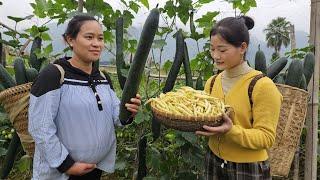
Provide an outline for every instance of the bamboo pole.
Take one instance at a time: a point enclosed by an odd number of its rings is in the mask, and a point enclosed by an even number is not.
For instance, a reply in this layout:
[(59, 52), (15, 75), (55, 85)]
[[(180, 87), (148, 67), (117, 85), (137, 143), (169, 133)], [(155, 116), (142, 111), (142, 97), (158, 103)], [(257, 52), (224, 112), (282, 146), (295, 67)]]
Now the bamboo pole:
[(314, 46), (315, 61), (315, 65), (313, 77), (308, 86), (308, 90), (311, 96), (310, 101), (308, 108), (306, 123), (307, 128), (306, 143), (305, 166), (305, 173), (304, 180), (312, 180), (317, 179), (317, 146), (318, 116), (318, 105), (319, 99), (318, 101), (319, 85), (319, 76), (320, 44), (320, 0), (311, 0), (311, 4), (310, 27), (310, 37), (309, 44)]
[[(299, 159), (300, 155), (299, 157), (300, 149), (300, 140), (298, 143), (298, 146), (295, 153), (293, 163), (294, 163), (293, 176), (293, 180), (299, 180)], [(292, 50), (296, 49), (296, 45), (295, 32), (294, 26), (292, 23), (289, 27), (290, 37), (291, 50)]]

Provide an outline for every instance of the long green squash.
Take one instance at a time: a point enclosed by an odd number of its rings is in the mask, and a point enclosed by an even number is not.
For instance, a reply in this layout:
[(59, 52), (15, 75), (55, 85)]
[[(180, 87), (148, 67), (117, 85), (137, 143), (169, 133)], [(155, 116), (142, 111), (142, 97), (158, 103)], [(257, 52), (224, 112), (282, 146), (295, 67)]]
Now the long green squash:
[(159, 121), (153, 116), (152, 118), (151, 127), (153, 137), (153, 141), (155, 141), (160, 135), (161, 129), (161, 125)]
[(184, 71), (186, 79), (186, 86), (193, 87), (192, 74), (190, 66), (189, 56), (188, 51), (187, 45), (184, 41), (184, 57), (183, 59)]
[(184, 40), (181, 29), (176, 34), (176, 51), (174, 60), (170, 70), (164, 87), (163, 90), (164, 93), (171, 91), (173, 88), (177, 77), (184, 57)]
[(290, 86), (297, 87), (299, 88), (303, 73), (303, 66), (301, 61), (299, 60), (292, 60), (292, 61), (288, 69), (288, 75), (287, 73), (285, 84)]
[(125, 104), (131, 102), (130, 99), (136, 96), (144, 69), (149, 52), (154, 39), (155, 34), (158, 28), (160, 11), (155, 7), (151, 12), (147, 18), (142, 31), (139, 41), (136, 53), (134, 57), (133, 61), (129, 70), (128, 77), (125, 84), (122, 95), (120, 107), (120, 113), (119, 118), (122, 124), (127, 124), (131, 122), (127, 122), (132, 114), (126, 109)]
[(301, 82), (300, 83), (299, 88), (302, 89), (307, 90), (307, 87), (306, 78), (304, 74), (302, 74)]
[(20, 139), (19, 138), (16, 132), (14, 132), (7, 151), (5, 158), (3, 162), (0, 176), (0, 179), (6, 179), (9, 174), (13, 166), (14, 162), (14, 160), (18, 152), (19, 147), (21, 147)]
[(39, 74), (37, 70), (34, 68), (28, 68), (27, 70), (26, 68), (26, 73), (27, 81), (29, 82), (33, 82), (38, 75)]
[(100, 65), (100, 59), (97, 60), (92, 63), (92, 67), (95, 69), (99, 69)]
[(126, 77), (122, 75), (122, 69), (126, 68), (125, 67), (124, 57), (123, 50), (123, 33), (124, 29), (123, 24), (123, 17), (119, 17), (116, 21), (116, 64), (118, 80), (120, 85), (121, 89), (123, 89), (126, 81)]
[[(164, 93), (171, 91), (174, 85), (181, 66), (184, 58), (184, 47), (185, 49), (183, 36), (181, 30), (179, 30), (176, 34), (176, 51), (174, 60), (169, 73), (164, 87), (163, 90)], [(152, 131), (154, 140), (155, 140), (159, 137), (161, 128), (161, 125), (153, 116), (152, 121)]]
[(35, 37), (35, 39), (34, 39), (31, 47), (30, 54), (29, 62), (30, 66), (38, 70), (39, 72), (42, 63), (42, 59), (37, 58), (36, 53), (36, 49), (41, 50), (42, 39), (39, 37)]
[[(14, 132), (13, 137), (9, 145), (8, 151), (7, 152), (4, 163), (4, 166), (1, 171), (1, 178), (6, 178), (10, 172), (13, 166), (15, 158), (17, 154), (17, 150), (21, 147), (21, 143), (19, 137), (16, 132)], [(14, 65), (16, 84), (18, 85), (23, 84), (28, 82), (26, 72), (26, 70), (23, 59), (19, 58), (18, 58), (14, 60)], [(11, 86), (13, 86), (16, 85), (11, 82)], [(11, 80), (10, 78), (6, 80), (8, 81), (12, 81)], [(6, 75), (6, 71), (2, 73)]]
[(146, 151), (147, 143), (147, 139), (145, 135), (142, 135), (138, 143), (138, 169), (137, 180), (141, 180), (145, 177), (147, 173), (146, 160)]
[[(4, 166), (1, 171), (1, 178), (6, 178), (10, 172), (13, 166), (15, 158), (17, 154), (17, 151), (21, 145), (20, 140), (16, 132), (14, 132), (12, 140), (10, 142), (8, 150), (5, 157)], [(14, 62), (15, 77), (16, 79), (17, 85), (23, 84), (28, 82), (27, 79), (26, 75), (26, 71), (23, 60), (21, 58), (17, 58)]]
[(273, 83), (284, 84), (285, 84), (285, 73), (279, 73), (279, 74), (275, 76), (272, 80), (275, 82)]
[(199, 75), (196, 81), (196, 90), (204, 90), (203, 82), (202, 77), (203, 76)]
[(16, 85), (16, 82), (15, 81), (3, 66), (4, 65), (0, 64), (0, 81), (2, 85), (6, 88), (8, 88), (12, 87)]
[(255, 59), (255, 69), (260, 71), (264, 73), (265, 75), (266, 73), (266, 59), (264, 54), (263, 51), (260, 50), (260, 46), (259, 44), (258, 51), (256, 52)]
[(313, 72), (314, 72), (315, 60), (314, 54), (310, 52), (311, 53), (307, 53), (304, 59), (303, 66), (304, 70), (303, 70), (306, 80), (306, 84), (308, 85), (312, 76)]
[(281, 58), (272, 63), (267, 69), (267, 76), (271, 79), (273, 79), (276, 75), (280, 73), (281, 71), (286, 65), (288, 61), (286, 57), (281, 57)]
[(14, 61), (14, 65), (15, 77), (17, 85), (23, 84), (27, 82), (28, 82), (26, 74), (26, 70), (23, 59), (19, 58), (16, 58)]

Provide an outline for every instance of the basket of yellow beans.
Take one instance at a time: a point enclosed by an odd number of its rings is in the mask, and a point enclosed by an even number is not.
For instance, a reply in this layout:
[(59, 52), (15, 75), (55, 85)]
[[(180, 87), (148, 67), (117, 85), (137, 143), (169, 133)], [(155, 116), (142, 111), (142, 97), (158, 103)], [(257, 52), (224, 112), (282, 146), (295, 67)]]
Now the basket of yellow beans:
[(232, 116), (233, 112), (232, 108), (224, 104), (222, 100), (211, 96), (207, 94), (203, 91), (196, 90), (190, 87), (184, 86), (173, 92), (162, 93), (156, 98), (152, 98), (147, 101), (147, 103), (150, 103), (153, 114), (156, 119), (161, 123), (167, 127), (182, 131), (193, 132), (199, 130), (203, 130), (203, 125), (214, 126), (220, 126), (223, 122), (223, 113), (225, 113), (229, 116)]

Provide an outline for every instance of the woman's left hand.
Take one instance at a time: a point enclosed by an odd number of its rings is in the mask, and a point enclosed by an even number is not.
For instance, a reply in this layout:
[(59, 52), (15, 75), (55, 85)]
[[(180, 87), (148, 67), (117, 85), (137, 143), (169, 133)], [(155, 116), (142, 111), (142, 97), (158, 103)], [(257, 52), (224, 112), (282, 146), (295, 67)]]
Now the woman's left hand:
[(199, 135), (210, 136), (218, 134), (223, 134), (228, 132), (232, 127), (233, 126), (232, 119), (225, 114), (223, 114), (223, 117), (224, 121), (222, 125), (221, 126), (213, 127), (205, 125), (202, 127), (207, 131), (196, 131), (196, 134)]
[(128, 111), (132, 112), (132, 117), (136, 117), (134, 116), (137, 114), (139, 107), (141, 104), (141, 96), (138, 94), (137, 93), (135, 98), (131, 98), (131, 103), (126, 103), (125, 106), (126, 107)]

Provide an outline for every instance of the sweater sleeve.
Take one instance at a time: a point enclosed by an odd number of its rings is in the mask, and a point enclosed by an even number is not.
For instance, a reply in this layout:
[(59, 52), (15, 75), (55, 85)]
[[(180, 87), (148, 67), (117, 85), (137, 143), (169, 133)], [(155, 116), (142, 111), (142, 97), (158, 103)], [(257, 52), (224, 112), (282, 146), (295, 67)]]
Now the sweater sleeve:
[(280, 112), (280, 108), (282, 100), (282, 96), (273, 82), (268, 78), (263, 78), (256, 83), (252, 96), (253, 104), (252, 111), (253, 121), (253, 125), (251, 129), (246, 129), (238, 125), (234, 125), (228, 133), (226, 133), (225, 137), (238, 144), (246, 148), (253, 149), (266, 149), (271, 147), (275, 141), (276, 129), (279, 117)]
[(29, 105), (28, 116), (28, 130), (35, 142), (37, 150), (38, 150), (48, 163), (50, 167), (54, 168), (58, 168), (59, 171), (62, 172), (66, 171), (74, 162), (68, 152), (65, 146), (61, 143), (59, 139), (56, 135), (57, 128), (54, 122), (56, 116), (58, 111), (60, 100), (60, 73), (57, 68), (52, 65), (48, 65), (48, 67), (41, 71), (41, 72), (33, 84), (31, 89)]

